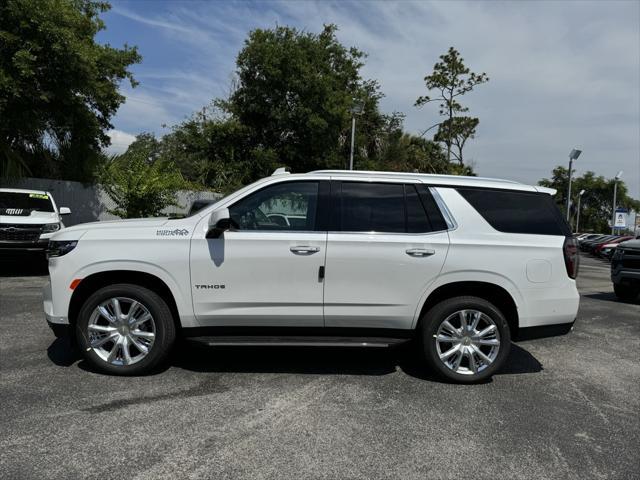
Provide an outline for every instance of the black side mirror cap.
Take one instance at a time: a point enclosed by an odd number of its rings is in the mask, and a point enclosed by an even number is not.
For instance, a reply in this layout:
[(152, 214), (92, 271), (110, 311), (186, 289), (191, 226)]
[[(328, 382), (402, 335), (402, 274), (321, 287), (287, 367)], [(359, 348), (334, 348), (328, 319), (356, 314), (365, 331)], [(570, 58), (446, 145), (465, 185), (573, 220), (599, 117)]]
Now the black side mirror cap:
[(229, 218), (223, 218), (218, 221), (216, 225), (207, 232), (206, 238), (211, 239), (215, 239), (220, 238), (225, 231), (232, 231), (236, 230), (237, 226), (236, 222)]

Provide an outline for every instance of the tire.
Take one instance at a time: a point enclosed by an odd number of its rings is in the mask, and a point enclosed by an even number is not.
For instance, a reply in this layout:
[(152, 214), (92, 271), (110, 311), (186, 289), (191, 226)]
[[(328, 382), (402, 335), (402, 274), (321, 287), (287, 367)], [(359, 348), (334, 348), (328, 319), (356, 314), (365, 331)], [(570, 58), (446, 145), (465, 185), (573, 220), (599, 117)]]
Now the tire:
[[(468, 296), (460, 296), (444, 300), (429, 309), (421, 320), (421, 349), (428, 366), (441, 377), (452, 382), (467, 384), (480, 382), (490, 377), (501, 368), (509, 354), (511, 334), (508, 324), (502, 312), (488, 301), (478, 297)], [(462, 311), (469, 327), (477, 317), (475, 335), (463, 334), (461, 315)], [(451, 355), (443, 360), (440, 355)], [(448, 342), (443, 338), (449, 338), (454, 341)], [(482, 338), (477, 334), (485, 332)], [(481, 351), (485, 359), (476, 351)], [(443, 324), (448, 320), (449, 326)], [(453, 332), (449, 327), (453, 327)]]
[(631, 285), (625, 285), (613, 283), (615, 295), (621, 300), (626, 301), (633, 301), (639, 297), (640, 293), (640, 287)]
[[(104, 373), (116, 375), (140, 375), (150, 373), (168, 359), (176, 337), (176, 330), (172, 314), (166, 302), (156, 293), (146, 288), (130, 284), (115, 284), (99, 289), (86, 300), (79, 313), (75, 328), (75, 335), (84, 358), (96, 369)], [(117, 320), (114, 298), (121, 312), (120, 321)]]

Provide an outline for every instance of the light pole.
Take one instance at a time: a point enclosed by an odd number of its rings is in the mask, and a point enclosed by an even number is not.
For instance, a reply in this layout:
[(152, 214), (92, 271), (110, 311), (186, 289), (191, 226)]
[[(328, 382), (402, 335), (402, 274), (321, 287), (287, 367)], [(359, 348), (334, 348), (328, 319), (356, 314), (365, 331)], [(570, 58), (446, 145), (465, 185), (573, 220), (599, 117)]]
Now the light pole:
[(616, 211), (617, 195), (617, 185), (623, 173), (623, 171), (619, 171), (617, 175), (615, 176), (614, 181), (613, 207), (612, 220), (612, 230), (611, 232), (613, 236), (615, 233)]
[(580, 209), (581, 211), (581, 199), (586, 190), (582, 189), (579, 193), (578, 199), (577, 214), (575, 232), (578, 233), (579, 231)]
[(354, 153), (355, 139), (355, 127), (356, 121), (355, 116), (362, 114), (364, 110), (364, 106), (363, 102), (356, 102), (350, 110), (352, 114), (351, 144), (350, 155), (349, 170), (353, 170)]
[(573, 160), (577, 160), (580, 155), (583, 151), (576, 149), (572, 149), (569, 155), (569, 160), (568, 185), (566, 215), (567, 221), (569, 221), (570, 217), (571, 196), (572, 174), (572, 166)]

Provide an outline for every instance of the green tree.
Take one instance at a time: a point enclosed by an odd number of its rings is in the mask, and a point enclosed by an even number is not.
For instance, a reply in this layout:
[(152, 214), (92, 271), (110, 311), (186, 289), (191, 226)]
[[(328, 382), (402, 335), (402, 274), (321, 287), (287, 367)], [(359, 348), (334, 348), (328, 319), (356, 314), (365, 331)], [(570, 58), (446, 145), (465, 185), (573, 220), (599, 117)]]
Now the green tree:
[(439, 114), (446, 119), (426, 129), (424, 133), (438, 126), (434, 140), (445, 144), (447, 151), (447, 160), (451, 162), (452, 154), (460, 166), (464, 166), (463, 149), (469, 138), (474, 138), (479, 120), (478, 118), (461, 115), (469, 110), (460, 103), (460, 97), (470, 92), (479, 84), (486, 83), (489, 79), (486, 73), (476, 74), (464, 65), (464, 60), (456, 49), (451, 46), (446, 54), (440, 56), (440, 61), (434, 65), (433, 72), (424, 78), (427, 89), (437, 91), (436, 96), (419, 96), (414, 105), (419, 107), (434, 102), (439, 102)]
[(118, 89), (121, 81), (128, 80), (134, 87), (136, 83), (128, 68), (142, 59), (135, 48), (126, 45), (121, 49), (96, 43), (95, 35), (106, 26), (98, 16), (110, 8), (108, 3), (90, 0), (2, 0), (0, 6), (0, 173), (4, 176), (36, 175), (63, 176), (68, 179), (86, 180), (92, 173), (94, 166), (102, 161), (101, 149), (110, 143), (106, 131), (112, 127), (110, 120), (124, 100)]
[(336, 40), (336, 25), (326, 25), (320, 34), (303, 32), (291, 27), (277, 27), (273, 29), (257, 29), (251, 32), (237, 58), (237, 87), (228, 100), (218, 103), (252, 133), (253, 144), (274, 152), (280, 162), (296, 171), (306, 171), (318, 168), (342, 167), (346, 162), (350, 129), (350, 109), (356, 101), (365, 101), (365, 116), (359, 120), (377, 122), (378, 85), (374, 82), (363, 82), (359, 73), (365, 55), (355, 48), (346, 48)]
[[(614, 179), (607, 179), (603, 176), (597, 176), (593, 171), (588, 171), (583, 175), (572, 179), (572, 208), (570, 222), (574, 228), (577, 211), (578, 195), (581, 190), (586, 190), (581, 200), (580, 225), (580, 231), (605, 232), (610, 231), (610, 224), (613, 213), (612, 206), (614, 185)], [(568, 169), (559, 165), (553, 170), (551, 178), (540, 180), (539, 185), (556, 189), (557, 193), (554, 198), (560, 209), (566, 214), (566, 206), (568, 183)], [(617, 191), (617, 206), (640, 211), (640, 201), (634, 199), (628, 195), (628, 189), (623, 181), (619, 181)]]
[(164, 209), (169, 206), (177, 206), (176, 193), (180, 190), (188, 187), (179, 170), (171, 161), (164, 160), (161, 155), (161, 145), (152, 134), (140, 134), (124, 154), (113, 157), (102, 169), (100, 176), (100, 180), (102, 187), (115, 203), (117, 208), (108, 211), (122, 218), (137, 218), (157, 216), (161, 216)]
[(232, 117), (223, 117), (215, 115), (211, 118), (199, 113), (172, 128), (172, 132), (162, 138), (162, 157), (174, 161), (186, 180), (211, 188), (217, 192), (227, 193), (255, 180), (270, 174), (279, 164), (274, 152), (255, 144), (251, 130)]

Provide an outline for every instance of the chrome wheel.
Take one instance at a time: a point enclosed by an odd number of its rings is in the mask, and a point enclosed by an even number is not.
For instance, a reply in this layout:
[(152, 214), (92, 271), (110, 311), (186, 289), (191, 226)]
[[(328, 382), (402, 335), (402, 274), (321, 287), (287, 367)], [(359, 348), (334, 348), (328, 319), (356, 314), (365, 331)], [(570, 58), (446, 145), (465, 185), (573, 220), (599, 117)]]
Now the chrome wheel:
[(145, 358), (152, 348), (155, 340), (156, 331), (154, 319), (148, 309), (138, 301), (124, 297), (114, 297), (102, 302), (95, 308), (90, 317), (87, 328), (89, 346), (101, 359), (108, 363), (119, 366), (124, 366), (134, 364)]
[(491, 365), (498, 355), (500, 347), (500, 336), (496, 323), (486, 314), (477, 310), (465, 309), (456, 312), (448, 316), (439, 326), (435, 337), (437, 352), (440, 360), (451, 370), (459, 374), (472, 375), (479, 373)]

